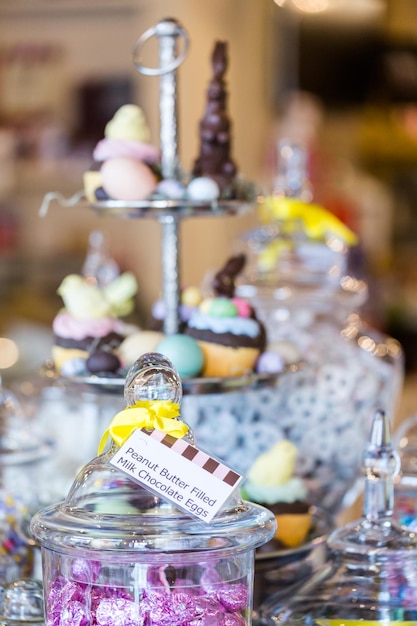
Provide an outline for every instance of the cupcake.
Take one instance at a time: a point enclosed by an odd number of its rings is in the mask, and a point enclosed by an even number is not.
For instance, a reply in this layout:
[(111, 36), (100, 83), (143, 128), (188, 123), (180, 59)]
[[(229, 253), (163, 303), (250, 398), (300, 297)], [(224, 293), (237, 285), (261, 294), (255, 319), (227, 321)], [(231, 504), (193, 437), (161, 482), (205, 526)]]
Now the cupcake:
[(204, 356), (204, 365), (202, 373), (203, 377), (221, 377), (240, 376), (248, 372), (254, 371), (259, 356), (266, 346), (265, 334), (263, 325), (257, 320), (254, 310), (246, 300), (234, 296), (236, 278), (245, 265), (246, 259), (244, 255), (238, 255), (231, 258), (215, 276), (212, 285), (214, 296), (204, 299), (197, 310), (191, 316), (185, 328), (184, 333), (194, 338), (202, 349)]
[(310, 530), (312, 522), (311, 507), (306, 499), (307, 489), (302, 479), (294, 475), (294, 470), (297, 453), (297, 449), (293, 443), (288, 440), (281, 440), (264, 453), (258, 457), (248, 471), (243, 490), (244, 497), (268, 508), (275, 514), (278, 527), (273, 541), (273, 545), (269, 544), (267, 548), (273, 550), (287, 548), (294, 548), (304, 543)]
[(58, 312), (53, 321), (54, 343), (52, 350), (52, 356), (55, 368), (59, 374), (70, 374), (106, 372), (116, 371), (121, 365), (116, 350), (128, 335), (138, 330), (136, 326), (126, 323), (121, 319), (131, 313), (134, 307), (134, 296), (138, 287), (133, 273), (125, 272), (106, 285), (100, 286), (79, 275), (73, 274), (66, 277), (62, 282), (57, 291), (64, 303), (64, 308)]

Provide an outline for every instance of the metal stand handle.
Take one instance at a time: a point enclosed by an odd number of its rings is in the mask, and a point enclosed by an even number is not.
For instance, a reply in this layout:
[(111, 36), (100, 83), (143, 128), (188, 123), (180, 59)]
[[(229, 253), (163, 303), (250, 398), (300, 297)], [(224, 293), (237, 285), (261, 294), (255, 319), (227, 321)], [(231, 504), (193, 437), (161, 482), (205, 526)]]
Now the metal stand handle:
[[(160, 77), (160, 141), (162, 174), (165, 179), (178, 179), (180, 173), (178, 153), (177, 120), (177, 99), (176, 70), (182, 63), (188, 51), (189, 45), (189, 38), (187, 33), (177, 21), (172, 19), (165, 19), (141, 35), (136, 44), (134, 52), (134, 61), (136, 68), (141, 74)], [(179, 219), (174, 215), (159, 217), (162, 230), (162, 264), (163, 296), (165, 307), (164, 332), (171, 335), (179, 331), (180, 276), (179, 225)], [(159, 67), (151, 68), (143, 65), (140, 54), (145, 43), (155, 35), (159, 40)], [(177, 45), (179, 37), (184, 38), (182, 52), (177, 56)]]

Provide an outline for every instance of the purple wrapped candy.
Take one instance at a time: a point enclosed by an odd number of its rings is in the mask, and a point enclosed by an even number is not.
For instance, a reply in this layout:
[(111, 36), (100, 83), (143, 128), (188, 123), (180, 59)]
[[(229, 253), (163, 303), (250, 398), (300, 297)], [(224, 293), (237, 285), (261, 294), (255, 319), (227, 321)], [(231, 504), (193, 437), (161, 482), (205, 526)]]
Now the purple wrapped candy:
[(150, 622), (153, 624), (163, 624), (167, 623), (167, 615), (169, 615), (169, 611), (167, 605), (167, 598), (166, 594), (155, 592), (146, 593), (142, 601), (142, 606), (143, 610), (149, 618)]
[(195, 597), (193, 594), (185, 593), (173, 593), (169, 596), (168, 603), (171, 612), (170, 619), (166, 622), (167, 626), (174, 625), (182, 626), (183, 624), (187, 624), (196, 617), (196, 608)]
[(58, 622), (55, 618), (52, 622), (48, 620), (48, 625), (53, 626), (89, 626), (90, 620), (85, 605), (78, 601), (73, 601), (62, 607)]
[(52, 583), (48, 597), (47, 608), (49, 612), (53, 612), (60, 611), (62, 607), (73, 602), (82, 602), (84, 598), (84, 594), (83, 591), (77, 583), (67, 581), (63, 578), (59, 577)]
[(228, 613), (223, 615), (222, 619), (218, 622), (218, 626), (245, 626), (246, 622), (245, 618), (242, 616), (238, 614), (237, 614)]
[(210, 592), (212, 591), (216, 591), (217, 588), (222, 581), (222, 580), (214, 565), (207, 565), (200, 579), (200, 583), (205, 590)]
[[(47, 603), (47, 626), (132, 626), (219, 626), (245, 626), (245, 619), (238, 613), (247, 609), (249, 596), (247, 587), (242, 583), (219, 585), (220, 577), (215, 568), (208, 568), (203, 575), (205, 587), (211, 589), (204, 596), (204, 586), (196, 586), (191, 580), (177, 579), (165, 568), (155, 567), (150, 570), (150, 578), (152, 583), (159, 583), (159, 589), (142, 589), (143, 597), (139, 602), (123, 587), (86, 585), (93, 578), (97, 579), (101, 571), (100, 562), (74, 559), (71, 565), (72, 573), (77, 575), (83, 582), (78, 583), (59, 576), (50, 586)], [(186, 585), (180, 590), (176, 587), (177, 583)]]
[(99, 576), (101, 569), (101, 563), (97, 561), (90, 561), (80, 558), (75, 558), (72, 564), (71, 569), (73, 578), (82, 583), (91, 583), (96, 581)]
[(101, 587), (97, 586), (92, 588), (91, 593), (91, 610), (93, 615), (94, 615), (100, 603), (103, 599), (114, 598), (119, 598), (131, 601), (133, 601), (133, 597), (125, 590), (121, 588), (105, 587)]
[(221, 622), (224, 609), (214, 597), (206, 596), (201, 596), (195, 598), (196, 612), (196, 619), (191, 621), (190, 622), (190, 626), (217, 626)]
[(196, 618), (197, 613), (197, 609), (194, 595), (187, 593), (151, 593), (146, 598), (143, 604), (147, 611), (151, 623), (160, 626), (182, 626), (189, 623)]
[(66, 583), (66, 579), (64, 577), (60, 576), (53, 581), (50, 587), (48, 598), (47, 606), (48, 610), (52, 609), (53, 607), (57, 606), (60, 601), (62, 589)]
[(217, 592), (217, 596), (222, 605), (229, 611), (233, 611), (235, 612), (246, 609), (248, 605), (248, 588), (242, 583), (235, 583), (237, 584), (223, 585)]
[(133, 601), (122, 598), (103, 598), (97, 607), (96, 612), (96, 622), (101, 626), (143, 626), (145, 621), (140, 612), (139, 605)]

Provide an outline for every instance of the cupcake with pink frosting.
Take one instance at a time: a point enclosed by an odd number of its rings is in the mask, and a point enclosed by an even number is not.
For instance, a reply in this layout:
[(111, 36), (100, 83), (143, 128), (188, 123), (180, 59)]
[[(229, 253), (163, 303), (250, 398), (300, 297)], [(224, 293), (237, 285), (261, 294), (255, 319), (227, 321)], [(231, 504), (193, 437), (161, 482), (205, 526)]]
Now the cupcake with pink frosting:
[(139, 330), (136, 326), (126, 323), (121, 319), (131, 313), (134, 307), (134, 299), (137, 289), (136, 279), (131, 272), (125, 272), (106, 285), (100, 286), (79, 275), (71, 274), (64, 279), (57, 291), (64, 303), (64, 308), (58, 312), (53, 321), (54, 343), (52, 350), (52, 357), (57, 372), (61, 374), (70, 374), (108, 372), (113, 372), (120, 368), (120, 362), (117, 356), (117, 349), (128, 335)]

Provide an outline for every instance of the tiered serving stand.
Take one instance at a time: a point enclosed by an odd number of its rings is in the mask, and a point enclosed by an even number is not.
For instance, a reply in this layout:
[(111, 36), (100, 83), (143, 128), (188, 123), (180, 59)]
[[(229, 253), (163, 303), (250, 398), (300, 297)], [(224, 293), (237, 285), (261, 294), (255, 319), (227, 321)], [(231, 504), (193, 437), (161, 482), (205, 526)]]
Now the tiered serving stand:
[[(99, 215), (128, 219), (153, 219), (159, 222), (161, 229), (162, 291), (165, 310), (163, 329), (168, 336), (179, 331), (179, 309), (181, 282), (180, 267), (180, 224), (185, 219), (244, 215), (252, 210), (256, 199), (255, 185), (242, 183), (242, 195), (235, 199), (220, 199), (212, 201), (153, 199), (138, 201), (100, 200), (90, 203), (89, 207)], [(181, 175), (178, 152), (177, 93), (176, 73), (186, 56), (189, 46), (189, 36), (185, 29), (175, 19), (165, 19), (139, 36), (134, 51), (134, 63), (139, 73), (160, 78), (160, 145), (162, 178), (168, 180), (179, 179)], [(184, 394), (223, 393), (240, 389), (255, 389), (273, 385), (280, 374), (265, 374), (249, 373), (242, 376), (226, 378), (196, 378), (183, 380)], [(71, 376), (68, 382), (86, 384), (103, 391), (119, 393), (123, 392), (124, 378), (93, 376)], [(141, 59), (142, 50), (148, 40), (157, 38), (159, 45), (159, 66), (154, 68), (144, 66)], [(53, 370), (46, 368), (44, 374), (54, 377)], [(290, 371), (298, 368), (299, 364), (288, 366)]]

